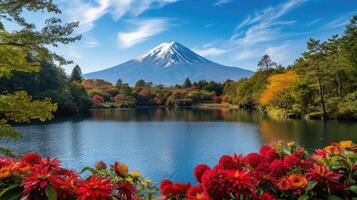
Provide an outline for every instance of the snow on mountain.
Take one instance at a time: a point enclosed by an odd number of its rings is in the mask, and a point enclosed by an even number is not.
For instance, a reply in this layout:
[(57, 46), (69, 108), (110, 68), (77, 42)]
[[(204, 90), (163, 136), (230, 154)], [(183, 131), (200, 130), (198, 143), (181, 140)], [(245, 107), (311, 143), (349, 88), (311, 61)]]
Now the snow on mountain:
[(91, 73), (85, 74), (84, 78), (97, 78), (106, 80), (115, 83), (119, 78), (133, 86), (137, 80), (141, 79), (158, 84), (171, 85), (178, 84), (182, 84), (186, 78), (190, 78), (191, 81), (208, 80), (223, 82), (228, 79), (237, 80), (242, 78), (251, 76), (254, 72), (236, 67), (230, 67), (221, 65), (213, 62), (195, 53), (177, 42), (173, 42), (169, 43), (163, 43), (137, 58), (116, 66), (103, 70)]

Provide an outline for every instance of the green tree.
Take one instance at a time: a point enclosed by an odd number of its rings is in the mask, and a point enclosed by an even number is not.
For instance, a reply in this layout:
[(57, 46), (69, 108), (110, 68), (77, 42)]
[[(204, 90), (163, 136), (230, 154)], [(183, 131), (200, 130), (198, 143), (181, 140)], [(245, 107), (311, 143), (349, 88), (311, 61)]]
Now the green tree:
[(135, 84), (135, 87), (145, 87), (146, 86), (146, 82), (142, 79), (138, 80)]
[(306, 74), (310, 75), (311, 78), (317, 82), (318, 90), (320, 98), (320, 103), (322, 108), (323, 116), (326, 117), (327, 115), (325, 104), (324, 93), (323, 89), (322, 80), (324, 75), (324, 71), (322, 67), (321, 68), (321, 63), (323, 55), (322, 48), (319, 40), (310, 39), (307, 43), (307, 51), (303, 53), (303, 56), (306, 62), (305, 63), (305, 70), (304, 70)]
[(80, 81), (82, 80), (82, 76), (81, 67), (80, 69), (79, 65), (77, 65), (73, 68), (70, 79), (72, 81)]
[(268, 71), (272, 69), (272, 68), (277, 66), (277, 64), (271, 60), (270, 56), (266, 54), (267, 55), (264, 55), (258, 63), (259, 70), (266, 71)]
[[(56, 61), (62, 64), (71, 63), (55, 53), (50, 51), (48, 47), (56, 47), (60, 44), (66, 44), (80, 39), (80, 36), (71, 36), (74, 30), (74, 28), (78, 26), (78, 22), (62, 25), (60, 18), (51, 18), (47, 19), (43, 27), (39, 30), (33, 23), (27, 22), (22, 15), (25, 10), (31, 12), (45, 11), (49, 13), (57, 14), (61, 13), (60, 9), (50, 0), (2, 0), (0, 3), (0, 78), (10, 78), (14, 72), (39, 72), (41, 65), (40, 61), (45, 60), (52, 62)], [(52, 113), (57, 109), (56, 105), (51, 103), (48, 99), (40, 100), (34, 100), (24, 91), (20, 91), (9, 93), (6, 91), (1, 91), (0, 98), (0, 139), (6, 137), (18, 138), (20, 136), (10, 127), (9, 122), (28, 122), (32, 119), (38, 119), (42, 121), (53, 118)], [(5, 26), (5, 22), (16, 24), (18, 28), (9, 32)], [(5, 154), (11, 154), (8, 149), (1, 147), (0, 151)]]
[(186, 78), (183, 84), (184, 89), (185, 88), (192, 87), (192, 84), (189, 78)]

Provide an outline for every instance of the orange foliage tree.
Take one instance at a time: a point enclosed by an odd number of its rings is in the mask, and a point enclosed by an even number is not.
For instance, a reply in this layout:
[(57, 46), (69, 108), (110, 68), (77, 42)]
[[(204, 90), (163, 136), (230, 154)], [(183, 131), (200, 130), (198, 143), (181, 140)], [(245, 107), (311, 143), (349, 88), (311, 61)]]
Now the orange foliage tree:
[(284, 73), (271, 75), (268, 80), (268, 84), (266, 88), (262, 93), (259, 99), (259, 103), (264, 106), (267, 105), (272, 102), (277, 98), (279, 97), (279, 95), (290, 88), (298, 81), (299, 77), (297, 73), (295, 71), (289, 70)]

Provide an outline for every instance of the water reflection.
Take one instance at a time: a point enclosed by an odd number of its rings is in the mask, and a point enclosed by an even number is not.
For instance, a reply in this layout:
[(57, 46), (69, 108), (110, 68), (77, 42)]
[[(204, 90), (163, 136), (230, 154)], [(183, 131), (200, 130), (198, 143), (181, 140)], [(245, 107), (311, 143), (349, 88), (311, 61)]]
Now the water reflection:
[(198, 109), (172, 109), (164, 108), (160, 109), (147, 108), (143, 109), (113, 110), (96, 110), (86, 115), (57, 119), (50, 123), (15, 127), (23, 133), (24, 139), (18, 142), (9, 141), (4, 144), (19, 152), (37, 151), (44, 155), (59, 157), (65, 166), (74, 168), (78, 170), (87, 165), (91, 165), (99, 160), (111, 163), (117, 160), (127, 163), (132, 170), (138, 170), (157, 181), (167, 177), (177, 181), (193, 181), (192, 171), (195, 165), (202, 163), (215, 164), (221, 155), (226, 154), (241, 153), (245, 154), (258, 150), (262, 144), (278, 140), (296, 141), (311, 150), (334, 141), (345, 140), (357, 141), (357, 124), (352, 122), (326, 121), (282, 120), (272, 119), (255, 112), (250, 112), (242, 110)]

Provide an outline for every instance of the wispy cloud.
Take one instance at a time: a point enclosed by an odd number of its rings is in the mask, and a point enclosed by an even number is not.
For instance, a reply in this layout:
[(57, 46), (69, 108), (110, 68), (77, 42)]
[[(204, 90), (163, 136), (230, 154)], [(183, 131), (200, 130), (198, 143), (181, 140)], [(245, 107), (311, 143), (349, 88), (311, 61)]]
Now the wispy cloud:
[(352, 11), (354, 12), (350, 12), (345, 14), (344, 15), (337, 18), (329, 22), (322, 27), (323, 28), (329, 29), (343, 27), (341, 26), (346, 26), (350, 20), (352, 16), (357, 14), (357, 11)]
[(203, 26), (206, 28), (207, 28), (211, 27), (215, 25), (215, 23), (210, 23)]
[(169, 4), (176, 2), (180, 0), (95, 0), (91, 1), (77, 0), (72, 0), (65, 3), (68, 8), (66, 12), (68, 16), (71, 16), (71, 20), (78, 20), (80, 23), (80, 32), (83, 33), (91, 30), (94, 26), (96, 21), (102, 17), (107, 14), (111, 14), (114, 20), (120, 20), (124, 15), (138, 16), (147, 10), (160, 8)]
[(221, 6), (221, 5), (229, 3), (233, 1), (234, 0), (220, 0), (216, 1), (213, 5), (216, 6)]
[[(241, 61), (249, 59), (256, 59), (267, 53), (273, 54), (284, 48), (286, 49), (287, 43), (283, 46), (270, 46), (279, 39), (290, 36), (284, 32), (285, 28), (296, 24), (296, 20), (286, 20), (280, 19), (285, 15), (300, 5), (308, 1), (309, 0), (290, 0), (284, 3), (274, 6), (268, 7), (262, 10), (257, 11), (247, 17), (237, 25), (234, 31), (230, 37), (220, 42), (206, 48), (207, 53), (211, 49), (221, 49), (220, 54), (215, 54), (218, 55), (229, 53), (234, 61)], [(282, 57), (275, 56), (279, 61), (283, 60)], [(201, 51), (205, 52), (203, 48)], [(296, 34), (295, 32), (290, 34)]]
[(92, 37), (88, 36), (84, 36), (82, 39), (83, 47), (92, 48), (98, 47), (100, 46), (100, 42), (96, 39)]
[(316, 19), (306, 23), (307, 26), (311, 26), (316, 24), (320, 22), (321, 20), (321, 18), (317, 18), (319, 19)]
[(193, 49), (193, 51), (194, 51), (198, 54), (202, 56), (212, 57), (224, 54), (225, 52), (226, 54), (226, 50), (216, 48), (212, 47), (205, 49)]
[(133, 31), (125, 32), (118, 32), (117, 37), (118, 41), (121, 48), (127, 48), (131, 47), (148, 39), (149, 38), (154, 36), (168, 29), (168, 21), (164, 19), (149, 19), (147, 20), (135, 21), (134, 20), (133, 25), (137, 27)]

